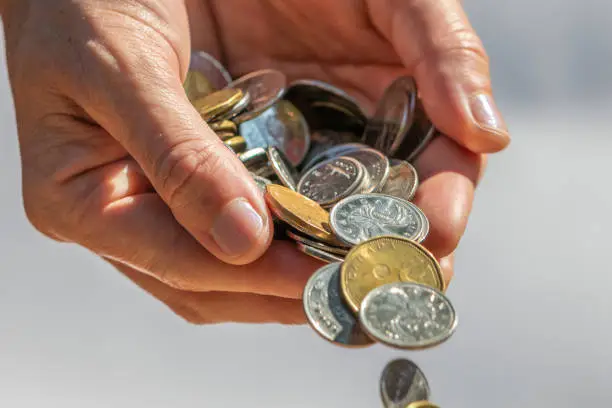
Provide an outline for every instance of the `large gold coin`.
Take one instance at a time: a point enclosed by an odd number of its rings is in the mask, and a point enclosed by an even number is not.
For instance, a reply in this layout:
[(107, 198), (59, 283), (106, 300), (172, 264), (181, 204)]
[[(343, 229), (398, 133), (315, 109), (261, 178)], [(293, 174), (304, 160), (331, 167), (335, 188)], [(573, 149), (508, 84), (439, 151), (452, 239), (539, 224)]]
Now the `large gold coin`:
[(241, 153), (245, 151), (246, 149), (247, 144), (245, 139), (241, 136), (236, 136), (226, 139), (223, 140), (223, 143), (230, 148), (236, 153)]
[(415, 401), (406, 406), (406, 408), (439, 408), (438, 406), (428, 401)]
[(197, 99), (193, 104), (204, 120), (208, 121), (213, 118), (229, 111), (239, 102), (244, 98), (243, 90), (230, 88), (226, 88)]
[(211, 93), (215, 91), (215, 90), (212, 84), (202, 73), (195, 71), (188, 71), (185, 81), (183, 85), (187, 96), (189, 100), (193, 103), (198, 99)]
[(420, 283), (444, 292), (445, 286), (441, 268), (434, 256), (421, 245), (406, 238), (391, 236), (374, 237), (354, 247), (347, 255), (341, 269), (341, 286), (346, 301), (355, 312), (359, 311), (362, 300), (373, 289), (382, 285), (399, 281)]
[(271, 184), (266, 186), (266, 200), (273, 213), (284, 222), (288, 224), (292, 227), (310, 236), (331, 244), (342, 246), (335, 237), (331, 230), (329, 223), (329, 213), (325, 210), (317, 203), (286, 187), (278, 185)]
[(233, 122), (229, 120), (219, 120), (221, 121), (217, 121), (209, 123), (209, 125), (213, 131), (218, 132), (228, 132), (234, 134), (238, 133), (237, 132), (237, 125)]

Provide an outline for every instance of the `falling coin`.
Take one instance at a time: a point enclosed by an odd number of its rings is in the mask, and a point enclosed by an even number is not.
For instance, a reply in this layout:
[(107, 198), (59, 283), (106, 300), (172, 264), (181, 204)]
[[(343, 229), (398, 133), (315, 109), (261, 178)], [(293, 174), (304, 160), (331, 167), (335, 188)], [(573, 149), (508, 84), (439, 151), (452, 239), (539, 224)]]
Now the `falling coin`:
[(428, 401), (416, 401), (412, 403), (411, 403), (404, 408), (439, 408), (439, 406), (432, 403)]
[(454, 307), (448, 298), (441, 292), (428, 286), (410, 282), (395, 282), (374, 288), (364, 298), (359, 311), (359, 320), (365, 332), (375, 340), (393, 347), (416, 350), (429, 348), (441, 344), (451, 337), (457, 327), (457, 318)]
[(365, 296), (376, 287), (389, 283), (400, 281), (422, 283), (442, 291), (446, 289), (440, 265), (432, 254), (419, 244), (406, 238), (390, 236), (383, 236), (370, 239), (354, 247), (346, 257), (341, 270), (341, 282), (344, 295), (347, 302), (353, 311), (357, 312)]
[(389, 362), (385, 367), (381, 375), (380, 382), (380, 394), (385, 408), (404, 408), (411, 402), (426, 400), (430, 399), (430, 390), (428, 382), (424, 374), (414, 362), (401, 358)]

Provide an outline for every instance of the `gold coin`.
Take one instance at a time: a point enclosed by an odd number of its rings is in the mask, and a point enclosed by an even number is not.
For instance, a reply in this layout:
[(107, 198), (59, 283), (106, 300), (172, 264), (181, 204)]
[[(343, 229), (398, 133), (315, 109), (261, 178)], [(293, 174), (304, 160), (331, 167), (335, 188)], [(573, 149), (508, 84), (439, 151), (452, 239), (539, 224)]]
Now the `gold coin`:
[(228, 139), (224, 140), (224, 144), (229, 147), (235, 152), (237, 153), (241, 153), (245, 151), (246, 149), (246, 140), (241, 136), (235, 136)]
[(208, 121), (213, 118), (229, 111), (234, 106), (241, 101), (244, 95), (241, 89), (226, 88), (197, 99), (193, 104), (204, 120)]
[(362, 300), (373, 289), (382, 285), (399, 281), (420, 283), (444, 292), (445, 286), (441, 268), (434, 256), (421, 245), (406, 238), (391, 236), (374, 237), (354, 247), (347, 255), (341, 269), (341, 286), (345, 299), (354, 312), (359, 311)]
[(184, 89), (189, 100), (194, 104), (194, 101), (215, 91), (215, 90), (212, 84), (202, 73), (195, 71), (188, 71), (185, 81), (183, 85)]
[(284, 222), (301, 232), (328, 243), (343, 246), (337, 240), (331, 231), (329, 223), (329, 213), (325, 210), (317, 203), (286, 187), (278, 185), (267, 185), (265, 197), (273, 213)]
[(237, 136), (237, 134), (235, 133), (224, 131), (219, 131), (221, 132), (216, 132), (217, 136), (223, 141), (227, 141), (226, 140)]
[(428, 401), (415, 401), (406, 406), (406, 408), (439, 408), (438, 406)]
[(217, 132), (228, 132), (234, 134), (238, 133), (237, 132), (237, 125), (233, 122), (229, 120), (219, 120), (221, 121), (217, 121), (209, 123), (209, 125), (213, 131)]

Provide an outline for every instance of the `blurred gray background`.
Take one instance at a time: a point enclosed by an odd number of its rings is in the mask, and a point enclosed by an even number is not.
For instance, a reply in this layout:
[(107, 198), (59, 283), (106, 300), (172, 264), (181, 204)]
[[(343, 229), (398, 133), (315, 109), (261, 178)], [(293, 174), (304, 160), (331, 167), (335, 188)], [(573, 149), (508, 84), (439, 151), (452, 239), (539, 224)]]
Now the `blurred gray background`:
[(455, 280), (448, 291), (460, 315), (460, 328), (451, 341), (429, 352), (403, 353), (377, 346), (364, 350), (343, 350), (323, 341), (307, 327), (225, 325), (208, 327), (191, 327), (95, 257), (76, 247), (56, 244), (40, 236), (28, 225), (21, 206), (19, 157), (13, 111), (4, 67), (0, 72), (0, 193), (2, 204), (0, 226), (0, 407), (329, 407), (379, 407), (378, 376), (386, 361), (403, 354), (421, 364), (433, 389), (433, 401), (446, 408), (607, 406), (612, 394), (608, 379), (612, 378), (612, 332), (608, 325), (612, 302), (609, 292), (612, 279), (605, 256), (610, 249), (612, 142), (610, 135), (612, 99), (612, 5), (600, 0), (495, 1), (466, 0), (465, 5), (491, 56), (496, 94), (515, 138), (509, 150), (491, 159), (488, 172), (479, 191), (468, 231), (459, 248)]

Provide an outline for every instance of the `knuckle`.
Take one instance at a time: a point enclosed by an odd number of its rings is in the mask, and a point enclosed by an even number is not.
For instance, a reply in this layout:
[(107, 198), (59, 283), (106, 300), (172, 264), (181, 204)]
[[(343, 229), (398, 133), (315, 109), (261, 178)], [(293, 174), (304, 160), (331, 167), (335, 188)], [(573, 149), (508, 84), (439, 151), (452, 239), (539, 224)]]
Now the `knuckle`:
[(203, 184), (208, 188), (214, 185), (225, 166), (223, 159), (219, 153), (216, 145), (211, 142), (207, 142), (199, 139), (186, 139), (163, 151), (154, 165), (154, 177), (170, 207), (180, 207), (193, 200), (199, 195), (205, 193), (201, 188)]

